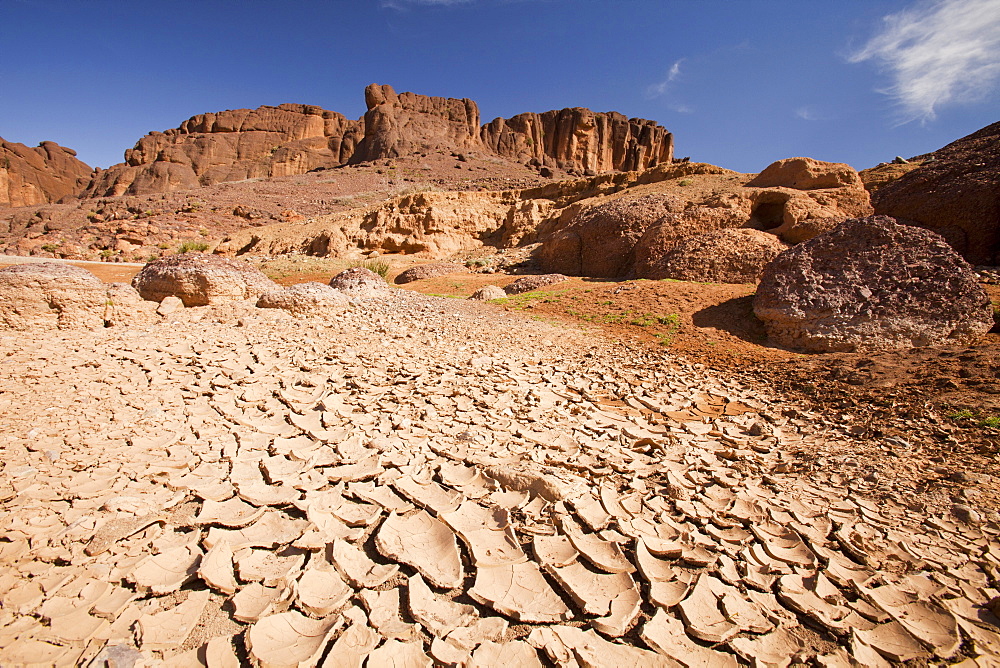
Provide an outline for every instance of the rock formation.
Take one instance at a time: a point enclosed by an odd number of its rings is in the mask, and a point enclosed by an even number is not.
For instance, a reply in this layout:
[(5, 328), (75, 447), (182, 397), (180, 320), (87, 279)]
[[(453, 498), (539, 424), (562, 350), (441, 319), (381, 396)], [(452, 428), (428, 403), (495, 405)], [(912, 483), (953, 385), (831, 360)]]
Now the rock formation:
[(895, 180), (881, 185), (871, 198), (876, 212), (937, 231), (972, 264), (1000, 264), (1000, 123), (995, 123), (927, 155), (920, 166), (907, 172)]
[(393, 281), (397, 284), (403, 284), (415, 281), (442, 276), (455, 273), (468, 273), (468, 269), (463, 265), (450, 262), (442, 262), (440, 263), (433, 263), (421, 264), (410, 268), (400, 273)]
[(352, 267), (341, 272), (332, 278), (329, 283), (329, 287), (342, 291), (351, 293), (356, 292), (366, 292), (384, 289), (388, 287), (383, 278), (371, 270), (364, 267)]
[(754, 300), (754, 313), (763, 321), (769, 337), (780, 346), (818, 352), (877, 350), (973, 341), (991, 329), (994, 322), (988, 298), (968, 264), (935, 233), (898, 223), (887, 216), (848, 220), (830, 232), (803, 243), (777, 257), (765, 270)]
[(169, 296), (179, 297), (186, 307), (208, 305), (259, 297), (263, 293), (277, 289), (277, 285), (263, 274), (259, 269), (242, 260), (197, 253), (182, 253), (148, 263), (133, 279), (132, 284), (144, 299), (158, 302)]
[(508, 119), (498, 118), (483, 126), (481, 134), (483, 144), (494, 153), (522, 162), (534, 160), (541, 165), (552, 166), (589, 175), (613, 170), (636, 171), (671, 162), (673, 158), (673, 139), (670, 133), (653, 121), (642, 119), (629, 119), (616, 112), (599, 113), (583, 108), (568, 108), (540, 113), (523, 113)]
[(756, 283), (767, 265), (789, 247), (772, 234), (752, 229), (731, 228), (687, 237), (677, 242), (669, 252), (644, 274), (644, 278), (724, 283)]
[(565, 275), (555, 273), (553, 274), (535, 275), (525, 276), (514, 281), (504, 288), (506, 295), (516, 295), (537, 290), (560, 283), (568, 279)]
[(258, 308), (277, 308), (285, 310), (297, 315), (307, 315), (340, 311), (349, 307), (350, 299), (342, 292), (322, 283), (314, 282), (307, 282), (289, 286), (282, 289), (272, 290), (261, 294), (257, 302)]
[(479, 111), (476, 103), (468, 99), (431, 97), (407, 92), (398, 95), (390, 85), (370, 84), (365, 91), (367, 111), (363, 119), (364, 135), (350, 161), (359, 162), (398, 157), (438, 149), (458, 151), (480, 148), (479, 135)]
[(614, 112), (598, 113), (579, 108), (520, 115), (508, 120), (499, 118), (481, 127), (478, 105), (471, 100), (424, 96), (408, 92), (397, 94), (390, 85), (370, 84), (365, 91), (367, 113), (356, 122), (336, 112), (309, 105), (286, 104), (197, 115), (172, 130), (150, 133), (125, 153), (125, 162), (96, 173), (85, 194), (89, 197), (144, 194), (182, 190), (229, 181), (304, 173), (310, 170), (436, 151), (480, 151), (540, 167), (544, 165), (582, 173), (643, 169), (672, 161), (672, 135), (653, 121), (626, 118)]
[(276, 107), (264, 106), (254, 109), (241, 109), (197, 115), (171, 130), (150, 133), (124, 154), (126, 162), (97, 173), (85, 194), (92, 197), (167, 192), (230, 181), (297, 174), (321, 167), (333, 167), (344, 163), (351, 156), (362, 133), (361, 122), (348, 120), (341, 114), (310, 105), (283, 104)]
[(0, 207), (21, 207), (55, 202), (65, 197), (79, 194), (87, 185), (92, 171), (90, 167), (76, 158), (76, 152), (50, 141), (43, 142), (37, 147), (32, 148), (19, 143), (8, 142), (0, 138)]
[(107, 285), (87, 270), (66, 264), (54, 262), (41, 262), (9, 266), (0, 270), (0, 325), (14, 330), (93, 328), (121, 322), (121, 307), (127, 305), (130, 296), (116, 284)]
[(495, 285), (486, 285), (476, 290), (468, 299), (478, 301), (489, 301), (497, 299), (502, 299), (508, 296), (504, 289)]

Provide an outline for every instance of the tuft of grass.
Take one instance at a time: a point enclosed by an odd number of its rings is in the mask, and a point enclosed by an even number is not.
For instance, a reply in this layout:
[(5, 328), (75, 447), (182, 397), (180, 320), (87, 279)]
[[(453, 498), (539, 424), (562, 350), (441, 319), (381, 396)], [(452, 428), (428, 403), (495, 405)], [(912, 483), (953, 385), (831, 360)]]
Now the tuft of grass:
[(1000, 416), (991, 416), (986, 418), (981, 422), (981, 426), (988, 428), (995, 429), (1000, 428)]
[(387, 279), (387, 275), (391, 267), (390, 266), (389, 262), (375, 258), (370, 258), (362, 261), (353, 261), (349, 263), (348, 268), (352, 268), (359, 267), (367, 269), (379, 275), (384, 279)]
[(197, 252), (206, 252), (209, 248), (209, 244), (205, 242), (195, 241), (184, 241), (179, 246), (177, 251), (178, 253)]
[(689, 186), (693, 184), (693, 181), (690, 179), (681, 179), (683, 180), (679, 181), (678, 185), (684, 187)]

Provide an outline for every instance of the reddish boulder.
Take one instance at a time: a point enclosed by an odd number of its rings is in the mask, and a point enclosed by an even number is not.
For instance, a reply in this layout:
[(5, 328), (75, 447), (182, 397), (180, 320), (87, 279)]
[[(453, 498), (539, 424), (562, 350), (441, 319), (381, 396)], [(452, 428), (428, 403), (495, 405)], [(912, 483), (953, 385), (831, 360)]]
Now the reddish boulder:
[(643, 274), (643, 278), (658, 279), (669, 279), (705, 282), (743, 284), (757, 282), (766, 266), (789, 247), (772, 234), (751, 229), (736, 228), (719, 230), (682, 239), (652, 267)]
[(332, 278), (329, 283), (330, 287), (347, 292), (364, 292), (384, 289), (388, 287), (382, 276), (364, 267), (352, 267), (341, 272)]
[(276, 289), (277, 285), (254, 266), (243, 260), (198, 253), (182, 253), (150, 262), (133, 278), (132, 285), (145, 300), (160, 302), (167, 296), (176, 296), (188, 307), (222, 303), (259, 297), (263, 293)]
[(989, 299), (968, 264), (933, 232), (897, 223), (887, 216), (848, 220), (830, 232), (803, 243), (779, 255), (765, 270), (754, 300), (754, 312), (763, 322), (770, 338), (777, 344), (790, 348), (818, 352), (878, 350), (974, 341), (992, 328), (993, 320)]
[(510, 283), (504, 288), (506, 295), (515, 295), (537, 290), (552, 285), (565, 281), (567, 277), (561, 274), (547, 274), (543, 275), (537, 275), (525, 276)]
[(415, 281), (456, 273), (469, 273), (469, 271), (464, 265), (448, 262), (422, 264), (412, 267), (400, 273), (393, 281), (397, 284), (404, 284)]
[(857, 172), (849, 165), (842, 163), (830, 163), (804, 157), (796, 157), (780, 160), (773, 163), (745, 185), (749, 187), (767, 188), (772, 187), (785, 187), (800, 190), (808, 190), (838, 188), (847, 186), (856, 187), (864, 187)]
[(23, 144), (4, 141), (0, 137), (0, 207), (20, 207), (51, 203), (68, 196), (74, 196), (82, 192), (90, 180), (92, 169), (75, 157), (77, 152), (49, 141), (43, 142), (37, 147), (29, 148)]
[(882, 185), (871, 197), (876, 213), (886, 215), (936, 231), (944, 236), (960, 254), (973, 264), (1000, 265), (1000, 121), (954, 142), (927, 156), (921, 156), (923, 163), (895, 180)]

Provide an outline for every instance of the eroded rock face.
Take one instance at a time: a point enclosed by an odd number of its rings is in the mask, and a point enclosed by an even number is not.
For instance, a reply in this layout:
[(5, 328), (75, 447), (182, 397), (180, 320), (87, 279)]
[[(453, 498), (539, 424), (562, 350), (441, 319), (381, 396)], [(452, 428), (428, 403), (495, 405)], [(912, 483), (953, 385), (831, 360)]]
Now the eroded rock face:
[(66, 264), (51, 262), (42, 262), (9, 266), (0, 270), (0, 322), (4, 327), (16, 330), (89, 328), (103, 326), (106, 304), (109, 300), (108, 286), (87, 270)]
[(374, 272), (364, 267), (352, 267), (341, 272), (335, 276), (330, 280), (329, 287), (346, 292), (353, 292), (379, 290), (388, 287), (383, 278)]
[(483, 144), (494, 153), (522, 162), (534, 160), (543, 165), (589, 174), (615, 170), (626, 171), (641, 170), (673, 161), (673, 135), (654, 121), (642, 119), (629, 119), (616, 112), (596, 112), (583, 108), (567, 108), (540, 113), (523, 113), (508, 119), (498, 118), (483, 126), (481, 134)]
[(468, 273), (468, 269), (463, 265), (455, 263), (445, 262), (439, 263), (431, 263), (414, 266), (400, 273), (393, 281), (397, 284), (403, 284), (415, 281), (456, 273)]
[(765, 270), (754, 301), (754, 312), (764, 323), (770, 338), (781, 346), (816, 352), (876, 350), (973, 341), (993, 327), (993, 320), (988, 298), (968, 264), (949, 247), (940, 236), (926, 230), (899, 224), (887, 216), (848, 220), (830, 232), (803, 243), (777, 257)]
[(881, 186), (872, 196), (876, 213), (891, 216), (937, 231), (972, 264), (1000, 264), (1000, 123), (994, 123), (931, 154), (922, 165)]
[(310, 105), (284, 104), (196, 115), (170, 131), (150, 133), (125, 153), (125, 163), (116, 165), (96, 175), (84, 194), (91, 197), (130, 194), (137, 195), (186, 189), (228, 181), (299, 174), (320, 167), (333, 167), (344, 163), (352, 154), (363, 132), (360, 122), (348, 120), (341, 114)]
[(90, 167), (76, 158), (76, 152), (50, 141), (43, 142), (37, 147), (28, 147), (23, 144), (5, 141), (0, 137), (0, 207), (18, 207), (50, 203), (79, 193), (86, 187), (92, 172)]
[(644, 274), (644, 278), (659, 279), (669, 278), (680, 280), (726, 283), (755, 283), (760, 277), (766, 265), (789, 247), (772, 234), (750, 229), (726, 229), (685, 238), (678, 242), (657, 264)]
[(636, 244), (643, 236), (649, 227), (669, 214), (683, 212), (685, 201), (678, 196), (663, 194), (651, 194), (638, 197), (624, 197), (589, 208), (572, 218), (569, 224), (555, 231), (543, 244), (540, 254), (541, 263), (547, 270), (566, 274), (599, 277), (617, 277), (627, 273), (634, 261), (633, 251)]
[(187, 307), (238, 301), (258, 297), (263, 293), (277, 289), (277, 285), (256, 268), (242, 260), (197, 253), (184, 253), (149, 262), (133, 279), (132, 284), (144, 299), (158, 302), (171, 295), (180, 298)]
[(343, 292), (318, 282), (306, 282), (263, 293), (258, 300), (257, 304), (258, 308), (279, 308), (295, 314), (306, 315), (321, 312), (342, 311), (350, 306), (350, 300)]
[(440, 149), (457, 150), (480, 148), (478, 106), (472, 100), (424, 96), (406, 92), (398, 95), (390, 85), (370, 84), (365, 91), (367, 111), (364, 117), (364, 137), (350, 161), (358, 162), (397, 157), (423, 151)]

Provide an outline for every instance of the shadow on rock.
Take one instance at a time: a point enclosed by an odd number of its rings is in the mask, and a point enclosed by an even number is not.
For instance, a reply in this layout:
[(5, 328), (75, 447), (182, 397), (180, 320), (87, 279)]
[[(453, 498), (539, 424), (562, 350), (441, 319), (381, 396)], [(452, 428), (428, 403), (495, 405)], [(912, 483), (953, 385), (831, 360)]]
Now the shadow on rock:
[(731, 334), (742, 340), (759, 345), (766, 343), (767, 339), (763, 324), (753, 313), (753, 294), (743, 297), (733, 298), (718, 304), (701, 309), (692, 315), (692, 321), (695, 326), (701, 328), (714, 328)]

